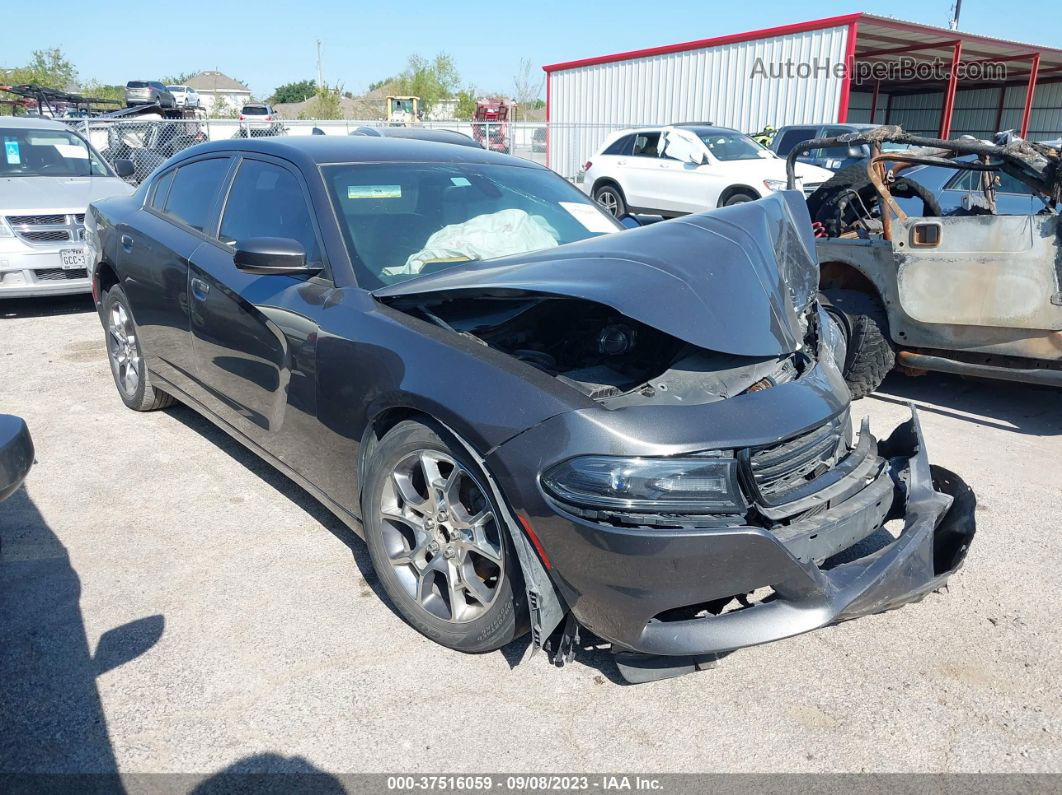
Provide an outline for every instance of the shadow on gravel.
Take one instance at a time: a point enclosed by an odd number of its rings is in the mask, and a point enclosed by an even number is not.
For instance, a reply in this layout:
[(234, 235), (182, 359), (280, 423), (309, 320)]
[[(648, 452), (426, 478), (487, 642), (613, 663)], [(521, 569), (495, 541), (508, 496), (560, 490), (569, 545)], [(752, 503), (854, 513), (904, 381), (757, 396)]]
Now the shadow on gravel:
[(79, 604), (82, 585), (65, 549), (23, 487), (0, 505), (0, 772), (7, 774), (113, 774), (118, 772), (96, 683), (97, 677), (140, 656), (158, 641), (164, 629), (163, 615), (152, 615), (109, 630), (101, 636), (94, 655), (90, 651)]
[(77, 295), (34, 298), (4, 299), (0, 304), (0, 319), (40, 317), (95, 312), (95, 307), (91, 297), (88, 293)]
[[(912, 401), (916, 403), (919, 411), (931, 413), (962, 420), (1009, 432), (1041, 436), (1062, 435), (1062, 391), (1055, 388), (981, 379), (970, 379), (939, 373), (913, 377), (893, 372), (869, 399), (905, 405)], [(979, 417), (969, 417), (964, 414), (975, 414)]]
[(202, 782), (191, 791), (191, 795), (210, 795), (235, 792), (248, 792), (284, 795), (291, 793), (320, 793), (324, 795), (347, 792), (338, 778), (316, 767), (301, 757), (287, 757), (274, 753), (261, 753), (241, 759)]

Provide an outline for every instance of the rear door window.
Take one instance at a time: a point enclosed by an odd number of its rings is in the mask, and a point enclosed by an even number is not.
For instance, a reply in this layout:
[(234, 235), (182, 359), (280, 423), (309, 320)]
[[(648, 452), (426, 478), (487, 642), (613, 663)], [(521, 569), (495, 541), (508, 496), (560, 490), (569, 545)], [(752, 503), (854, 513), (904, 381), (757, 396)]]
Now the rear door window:
[(160, 177), (155, 183), (149, 205), (153, 208), (161, 211), (165, 204), (176, 170), (171, 170)]
[(210, 221), (219, 191), (227, 172), (231, 160), (227, 157), (196, 161), (178, 168), (175, 175), (163, 210), (164, 214), (201, 232), (210, 232), (206, 228)]
[(816, 128), (812, 127), (794, 128), (783, 133), (779, 141), (776, 151), (780, 156), (785, 157), (797, 144), (815, 137)]
[(660, 132), (652, 132), (650, 133), (639, 133), (634, 135), (633, 156), (658, 157), (658, 146), (660, 139)]

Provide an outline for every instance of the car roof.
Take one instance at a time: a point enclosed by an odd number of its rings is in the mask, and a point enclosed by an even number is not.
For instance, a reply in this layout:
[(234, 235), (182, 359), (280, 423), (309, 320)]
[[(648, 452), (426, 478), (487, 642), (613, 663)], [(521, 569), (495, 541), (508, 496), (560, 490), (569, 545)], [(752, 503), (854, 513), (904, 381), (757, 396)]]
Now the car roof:
[(64, 123), (41, 117), (0, 117), (0, 128), (49, 129), (55, 129), (67, 131), (71, 130), (70, 126)]
[(483, 148), (403, 138), (358, 135), (352, 136), (304, 135), (300, 136), (280, 136), (222, 140), (200, 144), (185, 150), (181, 153), (190, 156), (212, 151), (258, 152), (284, 158), (309, 168), (321, 164), (361, 162), (369, 163), (390, 162), (450, 162), (505, 165), (544, 169), (545, 167), (526, 159), (488, 151)]
[(684, 129), (695, 131), (699, 134), (704, 133), (708, 134), (723, 133), (735, 133), (740, 131), (733, 128), (729, 128), (711, 125), (684, 123), (680, 124), (646, 125), (619, 130), (612, 134), (614, 139), (622, 135), (626, 135), (644, 132), (655, 132), (670, 128)]
[(687, 129), (695, 132), (700, 135), (701, 134), (736, 133), (740, 131), (735, 129), (712, 125), (690, 124), (671, 125), (683, 129)]

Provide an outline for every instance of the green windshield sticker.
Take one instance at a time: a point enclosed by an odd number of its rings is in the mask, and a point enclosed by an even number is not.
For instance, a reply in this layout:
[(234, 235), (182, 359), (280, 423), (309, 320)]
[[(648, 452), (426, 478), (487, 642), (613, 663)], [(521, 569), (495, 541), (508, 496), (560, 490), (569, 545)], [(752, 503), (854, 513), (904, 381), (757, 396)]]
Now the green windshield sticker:
[(353, 185), (347, 187), (347, 199), (400, 199), (402, 195), (401, 185)]
[(5, 157), (8, 164), (12, 165), (16, 165), (20, 164), (20, 151), (18, 139), (5, 137), (4, 142)]

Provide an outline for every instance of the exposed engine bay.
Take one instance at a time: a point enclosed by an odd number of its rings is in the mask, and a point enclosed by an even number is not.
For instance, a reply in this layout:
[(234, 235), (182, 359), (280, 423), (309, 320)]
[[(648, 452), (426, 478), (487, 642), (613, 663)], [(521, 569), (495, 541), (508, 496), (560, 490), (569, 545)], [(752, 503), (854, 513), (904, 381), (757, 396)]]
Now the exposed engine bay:
[(811, 361), (803, 351), (775, 357), (738, 356), (699, 348), (626, 316), (609, 307), (585, 300), (538, 296), (514, 298), (456, 299), (419, 307), (426, 319), (505, 353), (552, 376), (608, 408), (663, 403), (697, 404), (726, 399), (743, 393), (761, 390), (796, 379)]

